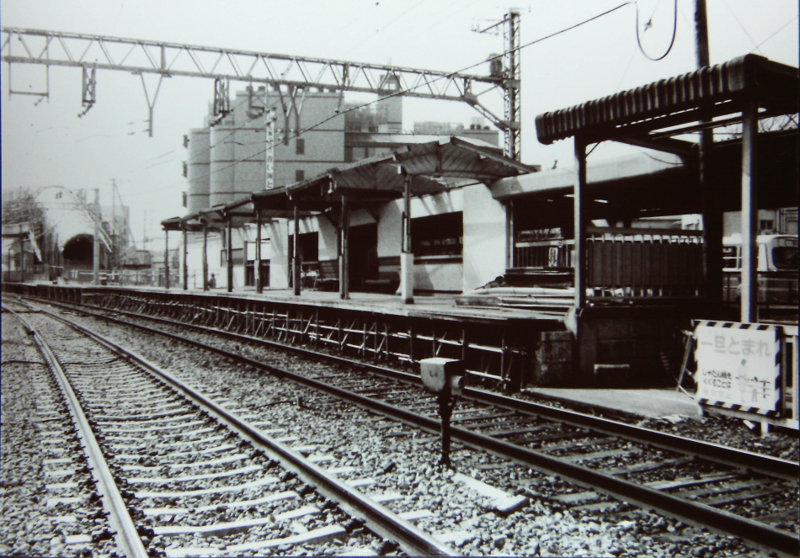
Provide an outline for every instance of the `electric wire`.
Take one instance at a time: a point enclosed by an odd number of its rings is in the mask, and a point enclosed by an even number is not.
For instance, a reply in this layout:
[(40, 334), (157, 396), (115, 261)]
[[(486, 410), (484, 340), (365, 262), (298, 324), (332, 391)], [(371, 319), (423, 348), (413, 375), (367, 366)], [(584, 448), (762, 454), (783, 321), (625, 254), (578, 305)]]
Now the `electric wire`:
[[(401, 95), (450, 77), (454, 74), (465, 72), (485, 63), (486, 59), (455, 71), (406, 89), (401, 89), (378, 99), (351, 106), (317, 122), (310, 126), (286, 135), (287, 139), (293, 139), (326, 123), (333, 119), (343, 115), (375, 104), (385, 99)], [(635, 4), (637, 8), (637, 42), (638, 40), (638, 4), (634, 1), (626, 1), (612, 8), (563, 29), (536, 39), (492, 57), (487, 60), (498, 59), (512, 52), (521, 50), (582, 26), (612, 13), (630, 4)], [(277, 139), (263, 149), (248, 156), (194, 178), (196, 181), (228, 169), (238, 164), (262, 155), (283, 141)], [(673, 35), (668, 52), (656, 59), (652, 58), (642, 51), (645, 56), (652, 60), (661, 60), (666, 56), (674, 43), (677, 22), (677, 18), (673, 26)], [(227, 135), (221, 141), (230, 137), (247, 122), (240, 127), (235, 128)], [(599, 144), (599, 142), (588, 152), (587, 156), (593, 152)], [(675, 0), (675, 19), (677, 16), (677, 0)], [(268, 108), (274, 108), (278, 101)], [(214, 146), (221, 144), (217, 142)], [(496, 87), (483, 92), (495, 89)], [(237, 107), (244, 103), (243, 101)]]
[(732, 9), (731, 9), (726, 0), (722, 0), (724, 5), (734, 18), (747, 36), (754, 46), (753, 50), (757, 50), (761, 52), (758, 46), (755, 41), (741, 21)]
[(749, 52), (752, 52), (760, 47), (779, 33), (798, 18), (797, 14), (778, 29), (761, 42), (752, 50)]
[(366, 43), (374, 39), (376, 34), (378, 35), (397, 21), (426, 1), (427, 0), (419, 0), (418, 2), (407, 9), (395, 17), (387, 23), (378, 29), (376, 29), (374, 35), (369, 36), (356, 45), (350, 49), (351, 52), (357, 50)]
[(638, 46), (640, 51), (648, 60), (655, 61), (659, 61), (665, 58), (671, 51), (675, 42), (677, 31), (677, 21), (678, 17), (677, 0), (674, 0), (674, 11), (672, 36), (670, 42), (670, 43), (665, 52), (660, 56), (654, 58), (647, 54), (642, 45), (640, 36), (639, 25), (639, 7), (637, 2), (634, 2), (636, 9), (636, 37)]
[[(403, 95), (435, 82), (449, 77), (455, 74), (462, 73), (474, 68), (486, 62), (486, 59), (442, 76), (433, 79), (428, 82), (418, 84), (410, 88), (397, 90), (383, 97), (344, 109), (304, 129), (295, 131), (289, 139), (295, 138), (324, 124), (335, 118), (350, 112), (370, 106), (388, 98)], [(520, 50), (569, 31), (612, 13), (634, 2), (628, 1), (564, 29), (539, 38), (494, 56), (488, 60), (500, 58), (511, 52)], [(233, 162), (225, 166), (195, 178), (200, 179), (228, 169), (237, 164), (259, 156), (276, 146), (280, 142), (276, 141), (263, 149), (244, 158)]]

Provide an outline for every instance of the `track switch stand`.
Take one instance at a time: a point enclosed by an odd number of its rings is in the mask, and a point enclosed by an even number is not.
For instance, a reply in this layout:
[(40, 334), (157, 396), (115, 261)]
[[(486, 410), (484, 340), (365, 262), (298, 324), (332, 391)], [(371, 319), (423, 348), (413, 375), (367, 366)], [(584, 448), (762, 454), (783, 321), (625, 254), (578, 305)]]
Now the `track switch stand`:
[(420, 361), (421, 369), (421, 377), (423, 384), (427, 390), (437, 395), (437, 400), (439, 404), (439, 413), (441, 420), (442, 455), (440, 464), (448, 468), (451, 468), (450, 457), (450, 420), (457, 398), (461, 393), (464, 386), (465, 375), (463, 362), (459, 360), (440, 358), (426, 358)]

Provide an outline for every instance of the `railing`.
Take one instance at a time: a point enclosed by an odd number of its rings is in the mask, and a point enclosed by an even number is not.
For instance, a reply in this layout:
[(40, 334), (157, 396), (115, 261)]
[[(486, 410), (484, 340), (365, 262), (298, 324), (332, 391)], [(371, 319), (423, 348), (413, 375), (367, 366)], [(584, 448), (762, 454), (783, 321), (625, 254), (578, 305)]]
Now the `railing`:
[(574, 240), (564, 239), (528, 241), (519, 241), (515, 243), (514, 252), (514, 267), (521, 268), (571, 268), (574, 249)]
[[(604, 297), (647, 297), (698, 296), (703, 286), (703, 243), (702, 232), (696, 231), (649, 229), (624, 229), (589, 227), (587, 231), (586, 256), (587, 287), (593, 290), (593, 296)], [(516, 241), (514, 248), (514, 269), (525, 268), (545, 271), (568, 270), (573, 267), (574, 255), (574, 239), (549, 239), (548, 240)]]
[(594, 296), (655, 297), (688, 296), (699, 296), (704, 285), (703, 268), (703, 238), (702, 231), (645, 229), (614, 229), (589, 227), (587, 238), (587, 286), (594, 289)]

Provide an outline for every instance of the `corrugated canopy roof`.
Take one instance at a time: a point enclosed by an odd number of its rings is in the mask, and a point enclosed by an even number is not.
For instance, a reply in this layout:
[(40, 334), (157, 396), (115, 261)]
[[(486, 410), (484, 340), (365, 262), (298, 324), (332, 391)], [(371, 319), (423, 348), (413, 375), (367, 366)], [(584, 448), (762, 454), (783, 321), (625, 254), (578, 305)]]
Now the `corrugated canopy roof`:
[(484, 183), (488, 185), (501, 178), (538, 171), (539, 167), (525, 165), (503, 155), (501, 149), (479, 140), (452, 137), (447, 139), (410, 146), (395, 154), (374, 157), (332, 169), (309, 179), (287, 186), (253, 193), (247, 198), (182, 217), (169, 218), (161, 222), (164, 230), (202, 230), (204, 222), (208, 230), (227, 227), (228, 217), (232, 217), (234, 227), (255, 221), (255, 211), (260, 210), (263, 218), (291, 218), (296, 204), (302, 217), (340, 205), (344, 194), (355, 204), (383, 203), (402, 197), (406, 175), (411, 177), (411, 192), (413, 196), (429, 195), (475, 183)]
[[(667, 138), (687, 132), (685, 124), (741, 112), (747, 102), (755, 101), (764, 112), (763, 116), (796, 113), (798, 109), (798, 69), (756, 55), (748, 54), (725, 63), (664, 80), (564, 109), (545, 113), (535, 117), (538, 140), (545, 144), (578, 135), (590, 143), (609, 139), (639, 144), (640, 140), (650, 142), (654, 148), (681, 154), (691, 144)], [(740, 117), (724, 120), (725, 124), (735, 123)], [(650, 134), (657, 130), (665, 130), (660, 134)]]
[(346, 166), (335, 168), (307, 180), (282, 188), (254, 193), (252, 197), (255, 207), (272, 215), (279, 212), (288, 211), (296, 204), (304, 211), (321, 211), (341, 203), (342, 196), (346, 195), (350, 201), (364, 204), (385, 202), (402, 197), (406, 175), (411, 176), (411, 195), (418, 196), (432, 194), (476, 183), (491, 183), (498, 179), (538, 170), (503, 156), (500, 148), (478, 141), (452, 137), (446, 140), (430, 142), (409, 147), (392, 155), (365, 159)]
[(175, 217), (163, 220), (161, 224), (164, 231), (181, 231), (186, 230), (192, 232), (202, 231), (204, 226), (209, 230), (217, 230), (227, 227), (228, 217), (232, 218), (232, 227), (239, 227), (255, 220), (254, 207), (250, 195), (246, 198), (220, 205), (182, 217)]
[(474, 139), (463, 138), (452, 136), (448, 140), (431, 142), (410, 147), (395, 154), (394, 158), (402, 167), (406, 174), (453, 179), (465, 179), (467, 183), (483, 182), (488, 185), (501, 178), (540, 170), (538, 166), (526, 165), (503, 155), (502, 148)]

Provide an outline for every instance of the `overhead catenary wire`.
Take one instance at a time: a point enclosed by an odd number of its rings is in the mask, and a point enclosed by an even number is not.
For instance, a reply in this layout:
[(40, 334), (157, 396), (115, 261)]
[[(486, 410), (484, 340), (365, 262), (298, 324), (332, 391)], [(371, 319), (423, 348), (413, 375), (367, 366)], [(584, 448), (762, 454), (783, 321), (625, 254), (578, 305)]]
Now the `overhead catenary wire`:
[(765, 39), (756, 45), (753, 50), (749, 51), (752, 52), (758, 49), (781, 32), (793, 22), (798, 19), (797, 14)]
[(744, 25), (732, 9), (731, 9), (726, 0), (721, 1), (723, 4), (731, 14), (737, 22), (748, 38), (753, 44), (754, 46), (753, 50), (757, 50), (761, 52), (757, 44)]
[[(290, 139), (294, 139), (302, 134), (323, 125), (331, 120), (347, 113), (367, 107), (389, 98), (406, 94), (419, 88), (428, 86), (437, 81), (448, 78), (454, 74), (462, 73), (486, 63), (487, 59), (475, 63), (455, 71), (405, 89), (400, 89), (380, 98), (347, 108), (321, 120), (312, 125), (290, 134)], [(539, 38), (491, 57), (487, 60), (499, 59), (509, 53), (521, 50), (574, 29), (610, 14), (628, 5), (636, 3), (631, 1), (627, 1), (615, 7), (593, 16), (571, 26)], [(195, 178), (201, 179), (232, 167), (242, 162), (250, 160), (263, 154), (280, 143), (280, 141), (275, 141), (263, 149), (244, 158), (234, 161), (227, 165)]]

